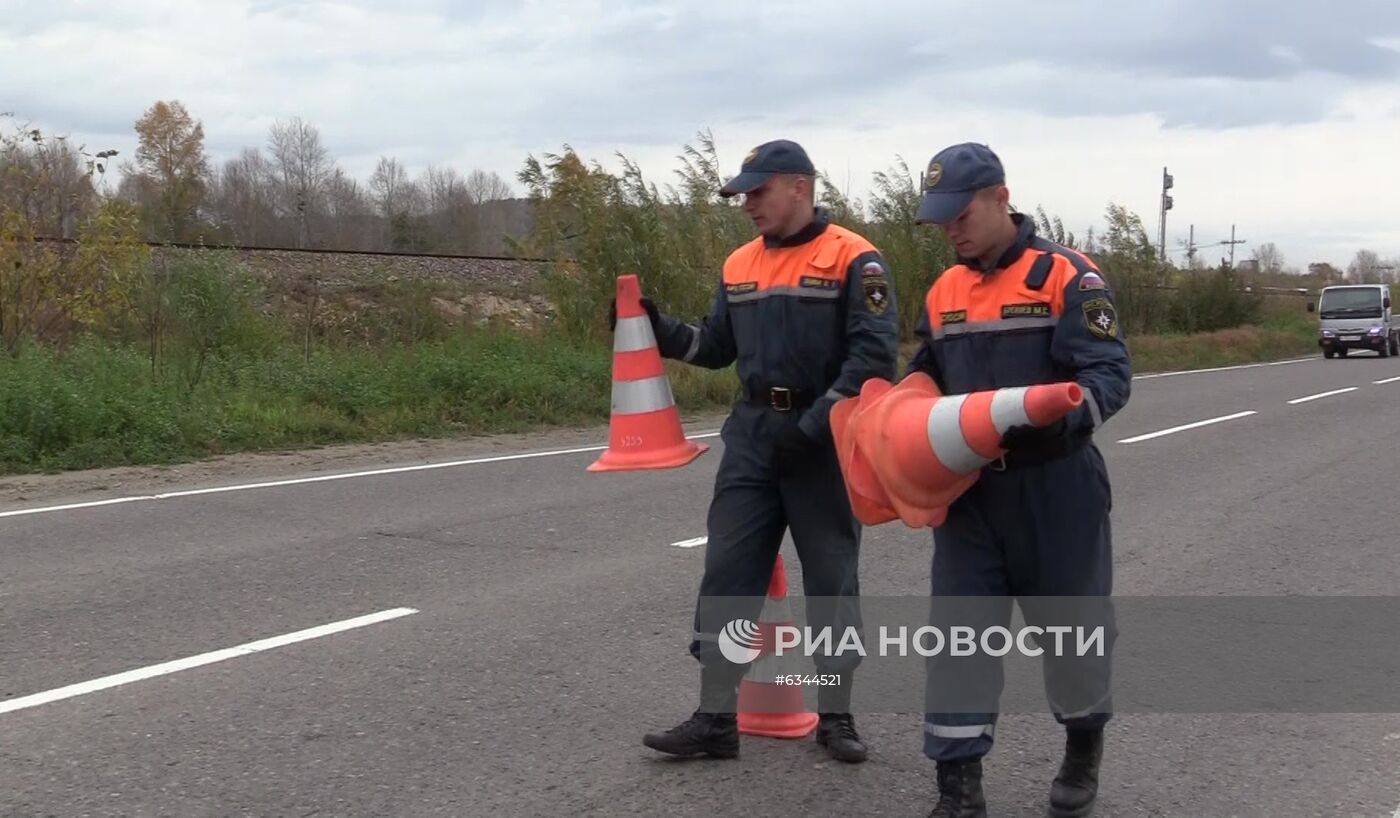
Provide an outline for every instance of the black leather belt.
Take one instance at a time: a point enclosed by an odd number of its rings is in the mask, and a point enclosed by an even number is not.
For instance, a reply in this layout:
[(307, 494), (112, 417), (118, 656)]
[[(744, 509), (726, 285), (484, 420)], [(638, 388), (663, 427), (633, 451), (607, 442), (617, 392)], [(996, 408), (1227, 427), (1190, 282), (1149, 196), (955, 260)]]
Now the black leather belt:
[(800, 410), (812, 405), (816, 399), (806, 390), (788, 387), (775, 387), (764, 388), (753, 392), (745, 390), (742, 397), (743, 402), (752, 405), (765, 407), (780, 412), (786, 412)]

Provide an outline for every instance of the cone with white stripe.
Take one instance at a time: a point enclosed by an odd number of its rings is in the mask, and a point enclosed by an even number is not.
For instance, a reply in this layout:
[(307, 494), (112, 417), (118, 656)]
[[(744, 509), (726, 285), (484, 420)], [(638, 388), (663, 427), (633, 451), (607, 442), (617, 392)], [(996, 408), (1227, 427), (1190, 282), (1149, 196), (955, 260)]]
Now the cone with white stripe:
[(980, 478), (981, 469), (1007, 453), (999, 444), (1005, 431), (1014, 425), (1050, 426), (1084, 402), (1083, 388), (1072, 381), (943, 396), (928, 375), (916, 371), (894, 386), (879, 378), (867, 381), (858, 397), (841, 400), (832, 412), (832, 428), (844, 477), (856, 517), (869, 526), (899, 518), (910, 528), (937, 527), (946, 520), (948, 506)]
[(617, 322), (614, 332), (611, 417), (608, 449), (587, 470), (593, 472), (673, 468), (687, 465), (709, 447), (686, 439), (650, 320), (640, 302), (641, 290), (637, 276), (628, 274), (618, 277), (616, 298)]
[(737, 724), (742, 734), (791, 739), (806, 737), (816, 728), (820, 717), (805, 706), (801, 685), (786, 683), (802, 675), (800, 667), (794, 665), (792, 656), (776, 654), (776, 630), (779, 625), (793, 626), (788, 602), (786, 576), (782, 557), (779, 553), (775, 562), (766, 599), (758, 624), (762, 638), (761, 651), (747, 670), (739, 685)]

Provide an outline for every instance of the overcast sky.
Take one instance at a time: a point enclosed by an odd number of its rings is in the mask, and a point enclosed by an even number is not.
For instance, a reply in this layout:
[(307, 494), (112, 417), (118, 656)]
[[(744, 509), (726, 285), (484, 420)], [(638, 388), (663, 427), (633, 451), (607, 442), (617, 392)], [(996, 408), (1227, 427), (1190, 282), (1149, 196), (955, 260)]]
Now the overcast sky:
[[(415, 173), (429, 162), (497, 171), (512, 183), (525, 158), (571, 146), (613, 168), (618, 150), (636, 160), (659, 184), (674, 182), (675, 156), (704, 127), (713, 130), (729, 175), (751, 145), (777, 136), (803, 142), (820, 168), (856, 197), (865, 197), (872, 175), (903, 157), (916, 175), (938, 148), (955, 141), (984, 141), (1002, 156), (1018, 208), (1043, 207), (1077, 233), (1100, 222), (1108, 201), (1137, 211), (1155, 238), (1161, 171), (1167, 165), (1177, 181), (1167, 231), (1170, 252), (1194, 222), (1197, 243), (1220, 242), (1236, 224), (1244, 258), (1259, 242), (1274, 241), (1290, 266), (1325, 260), (1344, 267), (1359, 247), (1400, 258), (1400, 2), (1296, 3), (1297, 14), (1275, 0), (903, 2), (709, 0), (705, 2), (429, 0), (314, 2), (310, 0), (122, 0), (116, 3), (0, 0), (0, 110), (130, 159), (135, 147), (133, 122), (156, 99), (179, 99), (203, 122), (210, 158), (220, 161), (245, 146), (263, 146), (272, 121), (298, 115), (317, 126), (341, 167), (364, 180), (381, 154), (397, 156)], [(1206, 247), (1202, 257), (1215, 261), (1228, 248)]]

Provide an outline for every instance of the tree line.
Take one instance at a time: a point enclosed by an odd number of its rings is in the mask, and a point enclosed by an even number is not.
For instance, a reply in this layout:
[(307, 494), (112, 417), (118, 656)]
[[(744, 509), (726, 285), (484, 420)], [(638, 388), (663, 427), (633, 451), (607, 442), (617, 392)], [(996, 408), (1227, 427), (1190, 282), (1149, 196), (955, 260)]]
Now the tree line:
[[(132, 158), (96, 152), (16, 123), (0, 134), (0, 255), (14, 262), (0, 270), (0, 334), (11, 347), (34, 322), (63, 320), (76, 325), (100, 303), (110, 305), (114, 275), (137, 281), (130, 242), (141, 240), (359, 250), (422, 251), (513, 255), (555, 259), (545, 280), (562, 332), (601, 338), (597, 304), (606, 304), (618, 273), (639, 272), (649, 292), (679, 314), (700, 315), (708, 305), (717, 272), (728, 252), (753, 234), (738, 202), (717, 196), (728, 170), (722, 167), (708, 131), (682, 148), (674, 182), (660, 187), (623, 154), (616, 173), (580, 156), (566, 144), (561, 152), (527, 157), (515, 179), (525, 190), (520, 199), (497, 174), (432, 165), (413, 177), (396, 157), (382, 156), (366, 183), (354, 179), (334, 161), (317, 127), (298, 118), (272, 123), (264, 146), (247, 148), (215, 168), (205, 152), (203, 125), (177, 100), (153, 103), (133, 124), (139, 143)], [(1263, 287), (1314, 288), (1344, 281), (1394, 281), (1397, 265), (1363, 249), (1344, 271), (1324, 263), (1310, 264), (1306, 273), (1288, 265), (1275, 243), (1260, 244), (1245, 264), (1206, 266), (1192, 253), (1184, 266), (1161, 259), (1138, 214), (1109, 202), (1100, 225), (1077, 236), (1039, 206), (1020, 208), (1035, 218), (1041, 235), (1088, 253), (1102, 265), (1118, 294), (1126, 328), (1139, 333), (1191, 332), (1224, 328), (1257, 320)], [(834, 221), (862, 232), (881, 248), (894, 274), (902, 329), (909, 338), (932, 278), (956, 259), (939, 232), (913, 222), (920, 195), (916, 174), (901, 159), (875, 175), (868, 200), (851, 199), (823, 176), (819, 204)], [(4, 241), (42, 236), (80, 238), (82, 253), (45, 256)], [(115, 186), (105, 179), (119, 171)]]
[[(528, 159), (519, 175), (533, 209), (532, 229), (511, 247), (535, 257), (556, 259), (546, 274), (548, 291), (564, 332), (598, 341), (606, 340), (606, 325), (599, 321), (598, 304), (608, 304), (619, 272), (637, 272), (647, 293), (673, 314), (698, 317), (704, 313), (715, 291), (715, 274), (732, 248), (752, 237), (752, 229), (738, 204), (717, 196), (724, 179), (711, 134), (702, 131), (695, 144), (683, 148), (677, 183), (662, 187), (646, 179), (637, 164), (619, 155), (622, 171), (616, 174), (578, 155), (572, 148)], [(1125, 327), (1135, 334), (1211, 331), (1258, 321), (1272, 274), (1228, 266), (1183, 268), (1161, 259), (1138, 214), (1114, 202), (1105, 209), (1103, 225), (1077, 236), (1040, 206), (1017, 208), (1035, 221), (1039, 235), (1087, 253), (1099, 263), (1114, 288)], [(848, 197), (826, 178), (819, 179), (818, 205), (832, 221), (862, 233), (880, 249), (893, 276), (902, 337), (910, 341), (922, 310), (924, 295), (938, 273), (956, 261), (956, 255), (938, 230), (914, 223), (921, 195), (918, 180), (901, 159), (888, 169), (874, 174), (871, 196), (865, 202)]]
[[(496, 173), (473, 170), (464, 175), (451, 166), (430, 166), (414, 177), (395, 156), (383, 156), (366, 182), (351, 177), (333, 158), (318, 127), (298, 117), (272, 123), (264, 146), (248, 147), (216, 166), (206, 153), (204, 126), (177, 99), (153, 103), (133, 124), (138, 143), (133, 157), (121, 158), (114, 149), (92, 153), (62, 136), (50, 136), (12, 119), (0, 148), (0, 172), (7, 181), (3, 204), (25, 210), (37, 235), (76, 239), (81, 225), (109, 201), (132, 206), (142, 238), (149, 241), (292, 247), (297, 248), (493, 254), (503, 252), (502, 237), (525, 229), (522, 202), (512, 200), (512, 187)], [(107, 184), (108, 175), (121, 175), (114, 186)]]

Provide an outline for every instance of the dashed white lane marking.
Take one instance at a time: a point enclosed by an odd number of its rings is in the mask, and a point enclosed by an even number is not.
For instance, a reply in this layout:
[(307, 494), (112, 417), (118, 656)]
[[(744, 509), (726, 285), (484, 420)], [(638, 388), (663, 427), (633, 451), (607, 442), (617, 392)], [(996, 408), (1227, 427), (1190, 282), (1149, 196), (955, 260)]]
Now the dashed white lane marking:
[[(0, 512), (0, 518), (23, 516), (143, 501), (152, 501), (256, 489), (271, 488), (447, 468), (602, 451), (607, 449), (606, 444), (585, 447), (484, 457), (453, 461), (377, 469), (364, 471), (206, 488), (108, 499)], [(713, 431), (687, 435), (687, 440), (717, 437), (721, 433)]]
[(678, 541), (670, 544), (672, 546), (682, 548), (692, 548), (708, 544), (708, 536), (703, 536), (695, 538)]
[(1142, 380), (1183, 375), (1237, 370), (1261, 367), (1286, 365), (1314, 360), (1314, 357), (1278, 361), (1226, 366), (1189, 370), (1142, 374), (1133, 376), (1133, 380)]
[(1396, 376), (1398, 377), (1394, 377), (1373, 381), (1372, 383), (1377, 385), (1381, 385), (1390, 383), (1400, 381), (1400, 376)]
[(374, 624), (417, 613), (415, 608), (397, 608), (346, 620), (173, 661), (141, 668), (14, 699), (0, 701), (0, 715), (57, 701), (218, 662)]
[(1140, 442), (1205, 426), (1241, 418), (1256, 414), (1254, 410), (1250, 410), (1173, 427), (1159, 431), (1122, 439), (1117, 442), (1126, 444)]
[(1333, 390), (1297, 398), (1287, 401), (1288, 404), (1294, 405), (1318, 399), (1356, 391), (1359, 387), (1348, 387), (1345, 388)]

